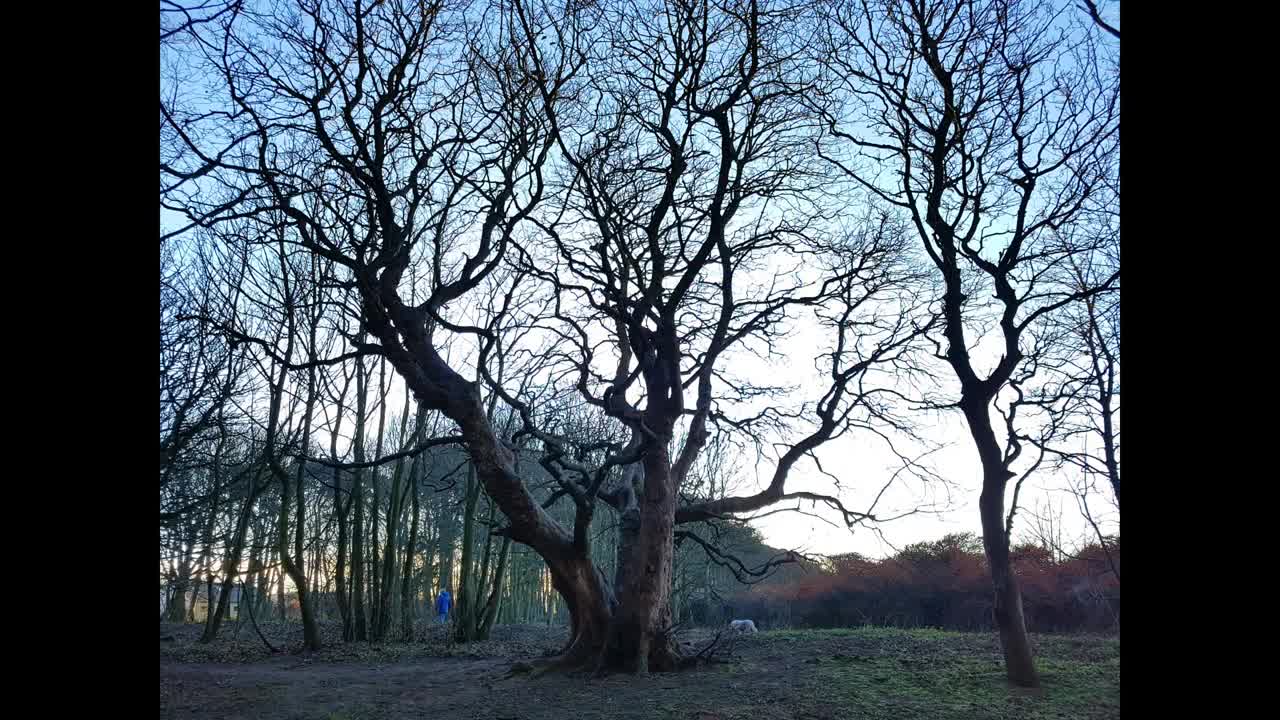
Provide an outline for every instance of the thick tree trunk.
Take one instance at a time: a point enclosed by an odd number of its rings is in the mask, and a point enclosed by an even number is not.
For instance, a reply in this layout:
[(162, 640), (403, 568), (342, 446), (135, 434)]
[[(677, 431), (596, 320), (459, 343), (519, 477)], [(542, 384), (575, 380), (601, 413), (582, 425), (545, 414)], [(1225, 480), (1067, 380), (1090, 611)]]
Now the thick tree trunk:
[(598, 663), (605, 649), (616, 604), (607, 580), (588, 558), (580, 555), (567, 555), (559, 558), (544, 558), (550, 566), (553, 587), (563, 598), (570, 615), (570, 636), (562, 653), (561, 662), (569, 666), (579, 666)]
[[(587, 523), (577, 522), (576, 534), (568, 532), (539, 505), (519, 478), (514, 454), (500, 442), (482, 406), (477, 388), (449, 368), (420, 330), (421, 318), (402, 308), (395, 319), (408, 351), (388, 355), (419, 399), (443, 410), (459, 427), (478, 479), (509, 521), (508, 537), (533, 549), (548, 564), (553, 588), (561, 595), (570, 614), (571, 632), (562, 661), (570, 663), (600, 659), (602, 668), (626, 668), (638, 671), (672, 669), (678, 656), (667, 635), (670, 623), (669, 597), (671, 582), (676, 494), (673, 485), (670, 458), (663, 443), (655, 443), (643, 461), (647, 476), (634, 541), (627, 547), (628, 571), (621, 574), (619, 603), (609, 583), (590, 559)], [(402, 341), (385, 316), (369, 312), (372, 328), (389, 348)], [(441, 560), (451, 559), (452, 551), (442, 536)], [(366, 290), (366, 303), (374, 310), (374, 292)], [(448, 588), (448, 569), (444, 570), (441, 583)], [(662, 412), (673, 417), (679, 416), (668, 407)]]
[(609, 629), (609, 645), (604, 664), (605, 668), (643, 674), (652, 671), (668, 671), (676, 669), (679, 657), (667, 632), (671, 625), (670, 595), (672, 583), (676, 497), (669, 456), (665, 447), (655, 443), (647, 452), (643, 461), (643, 491), (637, 503), (625, 510), (619, 533), (618, 574), (616, 585), (618, 606)]

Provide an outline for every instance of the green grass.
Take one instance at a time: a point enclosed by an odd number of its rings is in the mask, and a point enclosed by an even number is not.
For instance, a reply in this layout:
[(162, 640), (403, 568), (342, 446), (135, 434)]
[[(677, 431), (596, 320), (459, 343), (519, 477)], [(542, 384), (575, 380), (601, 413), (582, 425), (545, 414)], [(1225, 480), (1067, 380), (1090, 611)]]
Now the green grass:
[(820, 647), (823, 653), (806, 661), (812, 664), (825, 700), (853, 717), (926, 718), (930, 720), (1020, 718), (1110, 718), (1119, 716), (1119, 639), (1099, 636), (1032, 636), (1043, 687), (1034, 691), (1016, 689), (1007, 683), (995, 634), (874, 628), (834, 630), (789, 630), (761, 634), (761, 639), (781, 650)]

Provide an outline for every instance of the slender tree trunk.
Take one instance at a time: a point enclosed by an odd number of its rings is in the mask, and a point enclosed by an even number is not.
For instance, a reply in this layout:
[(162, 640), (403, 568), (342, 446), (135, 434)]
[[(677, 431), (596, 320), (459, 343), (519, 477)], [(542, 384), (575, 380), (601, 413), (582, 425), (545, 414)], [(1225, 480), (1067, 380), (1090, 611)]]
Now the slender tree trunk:
[[(365, 549), (363, 540), (365, 531), (363, 489), (364, 469), (356, 469), (352, 489), (353, 517), (352, 524), (351, 557), (352, 570), (351, 585), (352, 599), (351, 610), (354, 622), (353, 640), (364, 641), (368, 640), (367, 619), (365, 608)], [(354, 446), (355, 462), (362, 463), (366, 460), (364, 447), (367, 394), (367, 382), (363, 362), (357, 361), (357, 413)]]
[[(379, 527), (382, 495), (382, 477), (381, 468), (376, 467), (371, 470), (371, 479), (373, 487), (373, 497), (370, 522), (371, 526), (370, 537), (371, 565), (369, 565), (370, 585), (371, 623), (374, 641), (383, 639), (377, 629), (384, 627), (381, 615), (382, 609), (382, 594)], [(379, 396), (379, 414), (375, 458), (382, 457), (384, 445), (386, 408), (388, 387), (386, 380), (386, 360), (381, 360), (379, 366), (380, 370), (378, 386)], [(406, 392), (406, 409), (409, 394)]]
[(465, 497), (463, 534), (460, 567), (461, 571), (457, 601), (456, 641), (463, 643), (471, 641), (474, 637), (476, 628), (476, 602), (474, 597), (477, 593), (473, 569), (473, 553), (475, 518), (480, 490), (480, 486), (476, 479), (474, 465), (469, 463)]
[[(437, 568), (435, 563), (438, 552), (439, 540), (439, 518), (432, 515), (432, 503), (428, 504), (422, 508), (427, 536), (424, 543), (423, 554), (423, 567), (421, 579), (421, 603), (419, 615), (431, 616), (431, 604), (434, 597)], [(425, 464), (422, 477), (426, 476)]]
[(453, 580), (453, 564), (456, 521), (452, 499), (453, 491), (448, 490), (439, 494), (440, 500), (439, 504), (440, 512), (438, 521), (439, 533), (438, 547), (439, 559), (439, 587), (437, 593), (446, 590), (452, 590)]
[[(264, 534), (261, 526), (255, 522), (250, 554), (250, 573), (248, 578), (250, 587), (253, 591), (253, 602), (257, 603), (255, 610), (262, 606), (262, 601), (269, 599), (269, 589), (272, 584), (272, 579), (269, 571), (265, 567), (264, 550), (259, 543)], [(245, 603), (242, 599), (241, 606)], [(239, 609), (243, 612), (243, 606)]]
[(352, 528), (351, 556), (352, 572), (351, 582), (352, 602), (352, 611), (354, 623), (354, 640), (363, 641), (368, 639), (365, 599), (366, 586), (363, 536), (365, 531), (364, 514), (362, 472), (357, 470), (353, 487), (353, 500), (354, 506)]
[[(213, 619), (214, 597), (214, 590), (216, 579), (211, 569), (207, 574), (205, 591), (206, 607), (206, 617), (204, 621), (205, 628), (204, 633), (207, 633)], [(193, 614), (194, 612), (194, 603), (193, 601)]]
[(1026, 628), (1021, 595), (1016, 577), (1011, 564), (1008, 538), (1005, 525), (1004, 496), (1007, 482), (1012, 476), (1002, 461), (1002, 454), (991, 424), (987, 402), (962, 402), (962, 407), (979, 452), (983, 468), (983, 489), (979, 501), (984, 546), (993, 584), (993, 619), (997, 627), (1009, 680), (1018, 686), (1033, 687), (1040, 685), (1035, 667), (1030, 640)]
[(399, 533), (399, 521), (400, 507), (397, 499), (401, 492), (400, 488), (401, 480), (398, 466), (396, 472), (388, 499), (389, 506), (385, 531), (385, 546), (381, 559), (381, 566), (375, 569), (382, 575), (377, 590), (372, 639), (376, 641), (384, 641), (391, 626), (393, 590), (395, 586), (396, 558), (396, 545)]
[(250, 481), (246, 497), (241, 509), (236, 529), (223, 566), (223, 581), (216, 608), (212, 613), (201, 639), (201, 643), (210, 643), (216, 638), (228, 606), (231, 593), (238, 571), (252, 514), (252, 509), (258, 494), (258, 479), (256, 470), (249, 473)]
[[(354, 641), (354, 623), (348, 597), (348, 585), (346, 571), (348, 560), (348, 550), (349, 514), (354, 498), (354, 484), (351, 492), (344, 502), (341, 489), (341, 471), (334, 466), (333, 473), (334, 504), (337, 528), (335, 576), (335, 601), (342, 621), (344, 642)], [(340, 397), (338, 404), (337, 415), (331, 435), (331, 456), (336, 462), (337, 458), (336, 445), (343, 412), (343, 405)]]
[(1112, 486), (1116, 499), (1117, 507), (1120, 507), (1120, 477), (1114, 432), (1110, 396), (1102, 400), (1103, 439), (1104, 449), (1104, 458), (1108, 474), (1108, 478)]
[(241, 605), (248, 604), (247, 608), (251, 622), (256, 633), (261, 640), (271, 653), (275, 653), (279, 650), (272, 645), (262, 632), (257, 623), (252, 601), (246, 601), (245, 597), (246, 593), (246, 589), (242, 582)]
[[(411, 523), (404, 556), (403, 567), (401, 573), (401, 618), (402, 636), (406, 643), (414, 639), (414, 624), (416, 604), (412, 591), (413, 587), (413, 560), (417, 549), (419, 526), (420, 503), (419, 499), (421, 472), (426, 463), (419, 454), (415, 457), (411, 466), (408, 491), (411, 503)], [(425, 425), (426, 411), (420, 406), (417, 416), (417, 427), (421, 428)], [(417, 436), (421, 437), (423, 433), (419, 432)]]
[[(296, 494), (291, 496), (287, 473), (280, 472), (281, 488), (281, 501), (279, 521), (278, 550), (282, 562), (281, 589), (283, 585), (283, 576), (286, 572), (295, 586), (303, 626), (304, 648), (310, 652), (321, 648), (320, 636), (303, 562), (302, 537), (305, 525), (305, 505), (303, 501), (303, 482), (305, 475), (305, 462), (300, 461), (295, 484)], [(295, 501), (298, 508), (293, 553), (290, 552), (289, 512)], [(309, 436), (311, 405), (309, 401), (304, 427), (308, 430), (303, 437)], [(287, 612), (281, 594), (282, 614)]]
[(476, 640), (487, 640), (500, 610), (501, 600), (503, 592), (505, 571), (509, 557), (511, 541), (509, 537), (505, 537), (502, 542), (492, 583), (492, 589), (484, 609), (479, 629), (476, 636)]
[(192, 573), (192, 564), (194, 543), (182, 542), (181, 547), (181, 555), (174, 584), (172, 590), (172, 599), (166, 607), (166, 617), (169, 622), (180, 623), (185, 621), (187, 613), (186, 599)]
[(1105, 465), (1109, 482), (1112, 486), (1118, 508), (1120, 504), (1120, 477), (1113, 414), (1113, 409), (1116, 360), (1103, 334), (1094, 298), (1086, 300), (1088, 322), (1083, 334), (1093, 371), (1093, 378), (1099, 406)]
[[(396, 462), (393, 473), (392, 484), (388, 497), (388, 507), (384, 549), (382, 557), (381, 576), (377, 597), (373, 638), (376, 642), (385, 640), (390, 629), (392, 617), (392, 601), (395, 587), (396, 557), (396, 545), (399, 540), (401, 518), (405, 497), (402, 489), (405, 460), (402, 458)], [(406, 450), (420, 444), (421, 425), (416, 426), (411, 434), (407, 426), (411, 393), (406, 394), (400, 425), (400, 442)]]
[[(304, 493), (305, 462), (300, 462), (295, 491), (296, 506), (298, 510), (294, 540), (294, 555), (296, 562), (289, 559), (286, 549), (285, 570), (296, 569), (296, 575), (291, 575), (296, 588), (304, 633), (304, 647), (310, 650), (318, 650), (321, 645), (319, 630), (315, 617), (314, 601), (311, 594), (311, 587), (306, 574), (306, 568), (302, 565), (304, 557), (304, 539), (306, 520), (305, 491)], [(307, 410), (304, 438), (310, 438), (311, 409)], [(313, 576), (318, 565), (314, 562), (308, 567), (312, 568)], [(314, 385), (308, 398), (315, 398)], [(282, 539), (288, 534), (282, 531)]]
[(343, 624), (343, 639), (348, 642), (354, 640), (354, 624), (350, 607), (348, 602), (346, 568), (348, 560), (348, 510), (351, 502), (350, 498), (343, 508), (337, 483), (338, 472), (335, 468), (335, 504), (340, 508), (337, 512), (337, 550), (335, 574), (335, 599)]
[[(321, 646), (319, 630), (314, 614), (314, 610), (300, 550), (300, 540), (292, 556), (288, 547), (289, 534), (288, 529), (290, 504), (288, 483), (284, 482), (282, 488), (282, 498), (280, 516), (280, 531), (278, 541), (284, 571), (288, 573), (296, 589), (303, 628), (304, 648), (309, 651), (319, 650)], [(305, 515), (300, 496), (298, 500), (297, 536), (301, 537), (301, 530), (305, 522)], [(296, 484), (301, 487), (303, 471), (300, 467)]]
[[(279, 610), (279, 617), (282, 622), (287, 622), (288, 618), (287, 605), (285, 591), (285, 578), (286, 572), (282, 571), (277, 573), (276, 578), (277, 601)], [(281, 558), (281, 568), (283, 569), (284, 561), (287, 551), (279, 553)]]
[[(221, 466), (225, 444), (225, 433), (221, 433), (214, 449), (211, 496), (209, 513), (204, 523), (200, 564), (205, 573), (206, 597), (211, 603), (213, 582), (212, 561), (212, 552), (214, 532), (221, 503), (223, 470)], [(188, 612), (189, 622), (195, 622), (195, 609), (199, 596), (199, 584), (192, 592)], [(207, 628), (211, 613), (207, 613), (205, 623)], [(226, 427), (221, 423), (218, 427)]]
[(476, 595), (477, 609), (476, 616), (478, 624), (482, 618), (486, 599), (486, 588), (491, 586), (490, 570), (492, 569), (493, 531), (496, 508), (492, 502), (487, 502), (488, 508), (483, 552), (478, 576), (476, 580), (477, 590)]

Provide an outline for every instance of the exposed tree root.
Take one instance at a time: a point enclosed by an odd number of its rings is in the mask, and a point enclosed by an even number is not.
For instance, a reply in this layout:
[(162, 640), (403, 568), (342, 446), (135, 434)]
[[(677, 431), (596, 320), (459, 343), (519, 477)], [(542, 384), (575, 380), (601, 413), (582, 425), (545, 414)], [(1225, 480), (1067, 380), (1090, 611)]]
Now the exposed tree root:
[(524, 675), (535, 678), (554, 673), (590, 672), (594, 677), (603, 677), (614, 674), (644, 675), (650, 673), (665, 673), (686, 671), (705, 666), (728, 664), (739, 636), (735, 633), (722, 630), (699, 650), (690, 644), (678, 642), (670, 631), (654, 636), (645, 663), (636, 662), (633, 657), (629, 663), (626, 655), (607, 645), (596, 647), (575, 642), (552, 657), (526, 662), (516, 662), (505, 677)]

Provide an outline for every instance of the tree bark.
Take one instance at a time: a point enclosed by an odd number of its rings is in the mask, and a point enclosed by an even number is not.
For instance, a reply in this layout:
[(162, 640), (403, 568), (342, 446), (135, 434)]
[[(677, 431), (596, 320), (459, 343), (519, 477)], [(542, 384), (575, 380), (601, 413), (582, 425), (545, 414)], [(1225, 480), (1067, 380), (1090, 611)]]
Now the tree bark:
[(216, 638), (228, 606), (231, 593), (239, 568), (250, 522), (252, 517), (252, 508), (258, 496), (258, 471), (251, 471), (249, 475), (250, 480), (245, 499), (240, 512), (235, 532), (223, 565), (223, 580), (216, 607), (210, 616), (200, 640), (201, 643), (210, 643)]
[[(296, 588), (303, 627), (304, 648), (309, 651), (315, 651), (321, 648), (319, 629), (314, 616), (314, 610), (309, 591), (309, 587), (302, 563), (302, 553), (291, 556), (288, 546), (289, 535), (288, 531), (289, 495), (288, 482), (283, 484), (280, 517), (279, 549), (284, 570), (290, 577)], [(303, 507), (299, 498), (299, 508), (297, 521), (298, 535), (300, 537), (305, 518)], [(298, 482), (298, 496), (302, 494), (301, 487), (302, 471), (300, 467)]]
[(1116, 357), (1108, 346), (1102, 330), (1102, 322), (1098, 317), (1095, 301), (1091, 298), (1087, 302), (1088, 322), (1084, 335), (1092, 366), (1102, 426), (1101, 431), (1104, 453), (1104, 460), (1108, 478), (1113, 489), (1118, 507), (1120, 506), (1120, 480), (1119, 465), (1113, 416), (1113, 402), (1115, 398), (1115, 379)]
[(474, 464), (469, 464), (465, 495), (464, 520), (460, 566), (460, 578), (457, 599), (455, 641), (465, 643), (474, 639), (476, 627), (476, 584), (473, 568), (474, 563), (473, 554), (475, 517), (480, 491), (480, 486), (476, 479)]
[(609, 645), (604, 667), (643, 674), (652, 671), (668, 671), (676, 669), (679, 658), (667, 633), (671, 625), (670, 593), (672, 584), (676, 498), (670, 458), (664, 445), (654, 442), (643, 458), (643, 492), (636, 503), (625, 510), (619, 533), (618, 572), (617, 582), (618, 607), (609, 629)]
[[(199, 564), (205, 574), (205, 588), (207, 601), (211, 602), (214, 579), (211, 566), (212, 560), (213, 535), (217, 520), (222, 492), (222, 460), (226, 437), (224, 431), (215, 446), (213, 462), (212, 487), (209, 512), (205, 522), (202, 534), (202, 549)], [(195, 622), (195, 609), (199, 596), (199, 582), (191, 593), (191, 598), (187, 613), (189, 622)], [(212, 613), (207, 612), (205, 621), (206, 629)], [(226, 428), (221, 423), (219, 428)]]
[(338, 480), (339, 472), (335, 467), (334, 472), (335, 486), (335, 503), (337, 518), (337, 552), (335, 574), (335, 599), (343, 623), (343, 639), (348, 642), (354, 639), (354, 625), (350, 607), (348, 603), (346, 570), (348, 549), (348, 512), (351, 502), (350, 498), (345, 504), (341, 502)]
[[(287, 573), (282, 570), (276, 574), (276, 586), (279, 617), (281, 622), (287, 622), (288, 618), (287, 605), (285, 591), (285, 584), (284, 580)], [(281, 559), (281, 567), (283, 568), (284, 564), (284, 560), (287, 555), (287, 549), (279, 552)]]
[[(395, 588), (396, 556), (396, 546), (400, 529), (400, 521), (403, 509), (404, 494), (402, 486), (405, 461), (402, 457), (396, 462), (391, 487), (388, 498), (388, 509), (385, 530), (385, 547), (382, 555), (381, 578), (377, 600), (373, 637), (376, 642), (385, 640), (391, 626), (393, 592)], [(405, 404), (401, 416), (401, 442), (406, 448), (415, 447), (419, 442), (420, 434), (420, 426), (415, 427), (414, 431), (410, 434), (407, 427), (410, 398), (406, 392)]]
[(172, 591), (172, 598), (166, 607), (166, 619), (171, 622), (178, 623), (183, 623), (187, 615), (187, 607), (186, 600), (192, 573), (192, 558), (194, 547), (194, 542), (190, 543), (184, 541), (181, 545), (182, 553)]
[[(298, 509), (294, 542), (294, 561), (283, 546), (287, 533), (282, 532), (282, 549), (285, 559), (284, 568), (290, 573), (296, 588), (304, 634), (304, 647), (310, 650), (318, 650), (321, 646), (319, 627), (316, 621), (314, 603), (311, 593), (311, 586), (307, 578), (304, 563), (304, 538), (306, 519), (304, 481), (305, 462), (300, 462), (296, 490), (296, 505)], [(307, 431), (304, 437), (310, 438), (310, 409), (306, 423)], [(310, 566), (314, 575), (318, 566), (313, 562)], [(308, 397), (314, 397), (313, 391)]]
[[(382, 475), (380, 466), (371, 469), (371, 479), (373, 487), (373, 500), (371, 508), (371, 519), (370, 545), (371, 555), (370, 574), (371, 625), (373, 629), (372, 640), (382, 640), (377, 630), (384, 625), (380, 614), (382, 610), (382, 596), (379, 529), (379, 522), (381, 507)], [(378, 386), (379, 392), (379, 415), (375, 456), (380, 459), (383, 455), (388, 384), (386, 382), (386, 362), (381, 360)], [(408, 399), (406, 393), (406, 413)]]
[(1005, 525), (1004, 496), (1007, 482), (1013, 475), (1005, 468), (990, 420), (988, 402), (962, 402), (962, 406), (981, 459), (983, 470), (983, 488), (979, 502), (984, 545), (993, 584), (993, 619), (998, 631), (1009, 680), (1020, 687), (1037, 687), (1039, 683), (1025, 622), (1021, 596), (1016, 576), (1011, 565), (1008, 538)]
[(438, 548), (439, 558), (439, 586), (437, 593), (447, 590), (453, 591), (454, 550), (456, 534), (456, 516), (453, 500), (454, 491), (451, 489), (441, 494), (440, 499), (439, 534)]
[[(334, 507), (337, 530), (335, 573), (335, 600), (343, 627), (343, 640), (348, 642), (354, 639), (354, 625), (350, 607), (348, 602), (346, 569), (348, 561), (348, 542), (349, 514), (353, 498), (349, 494), (344, 503), (341, 487), (341, 471), (335, 466), (332, 473), (334, 497)], [(332, 458), (336, 461), (337, 457), (336, 444), (343, 411), (343, 403), (339, 398), (337, 415), (332, 432), (330, 449)]]
[(488, 508), (484, 546), (479, 572), (476, 582), (477, 589), (475, 595), (476, 608), (475, 615), (476, 631), (474, 639), (486, 639), (480, 636), (481, 627), (488, 607), (486, 597), (486, 589), (492, 585), (490, 574), (492, 560), (493, 540), (492, 530), (494, 526), (496, 508), (493, 503), (489, 501)]
[(587, 557), (567, 552), (563, 557), (543, 558), (549, 565), (553, 589), (563, 597), (570, 616), (570, 636), (559, 662), (569, 666), (577, 666), (600, 661), (607, 643), (616, 602), (612, 590), (603, 575)]
[(483, 611), (480, 625), (476, 636), (476, 640), (487, 640), (498, 616), (500, 608), (506, 569), (510, 552), (511, 539), (506, 536), (502, 541), (492, 582), (492, 589)]
[[(405, 641), (412, 641), (414, 637), (414, 621), (416, 608), (412, 591), (413, 585), (413, 560), (417, 547), (419, 527), (421, 474), (426, 465), (421, 453), (414, 458), (410, 468), (409, 486), (408, 491), (411, 502), (411, 524), (404, 555), (404, 560), (401, 575), (401, 615), (402, 637)], [(415, 436), (422, 437), (426, 418), (426, 409), (419, 405), (417, 415)]]
[(352, 639), (358, 641), (368, 641), (368, 629), (365, 602), (366, 584), (364, 554), (364, 534), (366, 530), (364, 520), (363, 485), (363, 471), (357, 469), (352, 489), (354, 506), (352, 526), (351, 555), (352, 574), (351, 579), (351, 590), (352, 594), (351, 609), (354, 626)]
[[(286, 572), (296, 588), (303, 628), (304, 648), (309, 651), (319, 650), (321, 646), (319, 630), (315, 617), (307, 580), (303, 565), (302, 540), (305, 522), (305, 506), (303, 502), (303, 481), (306, 463), (300, 460), (296, 481), (296, 496), (291, 497), (288, 476), (280, 468), (279, 477), (281, 484), (281, 501), (277, 545), (283, 568), (280, 582), (283, 587), (283, 577)], [(289, 519), (290, 507), (296, 498), (298, 510), (292, 555), (289, 546)], [(304, 437), (309, 435), (311, 404), (309, 401), (306, 419), (303, 424), (308, 430)], [(282, 614), (287, 613), (287, 608), (283, 607), (283, 597), (282, 593)]]
[[(359, 467), (354, 473), (351, 501), (353, 505), (351, 552), (352, 575), (351, 579), (353, 632), (352, 639), (358, 641), (368, 641), (367, 619), (365, 607), (365, 549), (363, 540), (365, 533), (363, 491), (364, 469)], [(357, 361), (357, 399), (356, 426), (354, 442), (354, 456), (357, 463), (365, 462), (364, 434), (367, 404), (367, 382), (363, 361)]]

